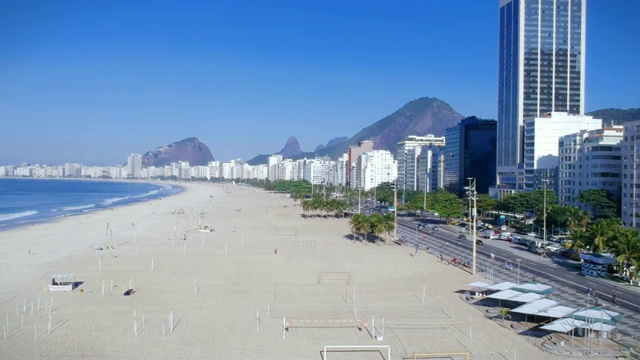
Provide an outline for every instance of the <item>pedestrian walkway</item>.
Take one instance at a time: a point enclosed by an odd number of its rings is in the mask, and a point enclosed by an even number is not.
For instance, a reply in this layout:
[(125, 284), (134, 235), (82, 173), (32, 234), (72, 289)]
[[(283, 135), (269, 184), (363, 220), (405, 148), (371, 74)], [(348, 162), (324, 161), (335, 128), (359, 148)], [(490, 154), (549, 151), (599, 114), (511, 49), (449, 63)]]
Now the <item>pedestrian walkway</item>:
[[(465, 263), (470, 256), (468, 249), (457, 245), (454, 240), (447, 241), (439, 239), (433, 236), (419, 237), (417, 238), (405, 229), (399, 229), (406, 237), (405, 246), (419, 247), (423, 249), (429, 248), (428, 252), (447, 262), (455, 258)], [(582, 308), (596, 305), (594, 297), (585, 290), (583, 293), (578, 293), (573, 289), (559, 284), (552, 279), (533, 275), (521, 269), (519, 275), (521, 283), (536, 281), (555, 287), (555, 291), (549, 297), (562, 305), (577, 308)], [(477, 258), (477, 273), (486, 278), (487, 282), (496, 283), (507, 281), (516, 282), (517, 271), (511, 258), (503, 259), (496, 257), (492, 260), (491, 256), (485, 256), (479, 254)], [(615, 332), (619, 336), (624, 336), (633, 343), (629, 345), (636, 348), (640, 348), (640, 314), (612, 303), (610, 298), (603, 299), (598, 296), (597, 305), (602, 306), (624, 315)], [(440, 234), (443, 236), (456, 236), (448, 232)]]

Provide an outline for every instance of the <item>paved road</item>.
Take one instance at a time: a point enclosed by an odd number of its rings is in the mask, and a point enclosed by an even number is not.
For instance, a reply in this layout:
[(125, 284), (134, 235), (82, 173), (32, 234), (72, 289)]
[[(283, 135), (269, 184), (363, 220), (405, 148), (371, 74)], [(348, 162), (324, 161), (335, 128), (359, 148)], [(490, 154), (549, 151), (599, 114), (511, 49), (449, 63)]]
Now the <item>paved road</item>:
[[(485, 245), (477, 245), (477, 271), (490, 281), (497, 282), (508, 281), (517, 282), (519, 276), (520, 283), (535, 280), (555, 287), (556, 291), (552, 295), (553, 299), (564, 305), (579, 308), (593, 306), (594, 298), (587, 295), (587, 287), (595, 290), (598, 303), (615, 311), (626, 314), (618, 328), (640, 339), (640, 288), (602, 278), (587, 277), (581, 274), (576, 267), (579, 263), (554, 254), (546, 258), (528, 251), (522, 246), (499, 240), (482, 239)], [(464, 261), (472, 259), (472, 241), (460, 241), (459, 227), (444, 225), (436, 225), (439, 229), (431, 232), (424, 229), (417, 229), (419, 218), (402, 218), (398, 217), (398, 236), (404, 236), (406, 246), (415, 247), (417, 243), (419, 247), (429, 246), (429, 251), (437, 256), (441, 254), (449, 259), (456, 257)], [(616, 304), (611, 304), (611, 295), (614, 291), (617, 296)], [(494, 261), (490, 260), (492, 252), (495, 257)], [(427, 220), (435, 223), (437, 219), (431, 219)]]

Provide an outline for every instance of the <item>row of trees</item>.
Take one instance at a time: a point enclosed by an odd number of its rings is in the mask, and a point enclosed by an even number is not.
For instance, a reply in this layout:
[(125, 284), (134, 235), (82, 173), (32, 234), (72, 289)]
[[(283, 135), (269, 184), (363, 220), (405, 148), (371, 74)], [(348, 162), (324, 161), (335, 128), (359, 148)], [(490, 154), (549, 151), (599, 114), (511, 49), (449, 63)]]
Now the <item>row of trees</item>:
[[(588, 210), (583, 210), (574, 206), (560, 206), (556, 194), (552, 190), (540, 191), (520, 192), (500, 200), (494, 199), (485, 194), (481, 194), (476, 197), (476, 207), (480, 217), (488, 211), (498, 211), (517, 214), (523, 214), (533, 219), (533, 225), (525, 222), (511, 224), (516, 228), (528, 226), (542, 228), (546, 206), (546, 228), (561, 228), (569, 230), (570, 248), (578, 253), (587, 250), (597, 254), (607, 251), (615, 254), (621, 273), (630, 277), (637, 276), (640, 266), (640, 236), (636, 230), (624, 228), (616, 215), (619, 208), (618, 201), (608, 192), (602, 188), (583, 191), (577, 198)], [(394, 190), (392, 184), (386, 183), (366, 192), (360, 192), (347, 189), (339, 189), (343, 195), (341, 200), (332, 198), (324, 187), (314, 187), (304, 181), (280, 181), (269, 183), (265, 188), (273, 191), (286, 192), (296, 199), (300, 200), (304, 212), (325, 216), (332, 213), (336, 216), (341, 216), (356, 206), (361, 199), (374, 198), (381, 203), (389, 205), (394, 204)], [(399, 211), (410, 211), (423, 210), (436, 212), (446, 221), (463, 216), (468, 210), (468, 200), (443, 190), (427, 193), (409, 190), (397, 190)], [(366, 239), (372, 232), (377, 237), (394, 230), (394, 213), (384, 215), (375, 213), (369, 216), (362, 214), (355, 214), (350, 221), (351, 231)]]
[(386, 232), (390, 237), (391, 232), (395, 230), (395, 218), (393, 213), (383, 214), (374, 213), (368, 216), (360, 213), (353, 215), (350, 221), (351, 230), (353, 234), (364, 234), (364, 240), (367, 241), (367, 235), (370, 233), (374, 233), (376, 237), (380, 238), (381, 234)]

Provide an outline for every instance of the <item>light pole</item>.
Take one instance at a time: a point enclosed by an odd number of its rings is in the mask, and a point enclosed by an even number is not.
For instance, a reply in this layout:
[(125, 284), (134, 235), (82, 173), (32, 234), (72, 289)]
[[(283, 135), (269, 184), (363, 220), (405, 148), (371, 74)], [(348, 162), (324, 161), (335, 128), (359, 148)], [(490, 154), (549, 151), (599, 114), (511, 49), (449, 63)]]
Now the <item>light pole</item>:
[(546, 243), (547, 239), (546, 222), (547, 213), (546, 209), (547, 201), (546, 194), (547, 184), (549, 180), (547, 179), (543, 179), (543, 193), (544, 191), (543, 198), (543, 250), (543, 257), (546, 257)]
[(517, 283), (520, 284), (520, 267), (521, 259), (517, 259), (518, 266)]
[[(465, 188), (468, 190), (467, 193), (469, 196), (469, 205), (471, 212), (469, 215), (470, 219), (472, 222), (471, 230), (473, 235), (472, 238), (472, 274), (476, 274), (476, 269), (477, 253), (476, 255), (477, 247), (476, 243), (477, 239), (476, 229), (477, 223), (476, 219), (477, 207), (476, 199), (477, 195), (476, 188), (476, 183), (475, 178), (467, 178), (469, 182), (469, 186)], [(473, 207), (471, 210), (471, 203), (473, 200)]]
[(393, 186), (394, 196), (394, 241), (396, 241), (398, 240), (397, 235), (397, 180), (396, 178), (396, 182)]

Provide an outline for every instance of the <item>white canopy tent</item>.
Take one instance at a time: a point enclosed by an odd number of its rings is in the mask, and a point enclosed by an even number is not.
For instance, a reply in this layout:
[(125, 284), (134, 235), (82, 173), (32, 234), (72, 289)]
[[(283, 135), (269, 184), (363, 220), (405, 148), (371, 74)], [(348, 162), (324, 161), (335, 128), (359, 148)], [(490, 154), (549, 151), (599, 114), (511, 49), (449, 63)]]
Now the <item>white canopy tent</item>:
[(548, 317), (553, 318), (562, 318), (567, 316), (576, 311), (577, 309), (565, 306), (558, 305), (560, 306), (556, 306), (539, 311), (539, 312), (535, 315)]
[(586, 328), (589, 324), (584, 321), (571, 318), (564, 318), (555, 320), (539, 328), (543, 329), (558, 332), (568, 332), (576, 328)]
[(540, 311), (556, 306), (557, 302), (553, 300), (547, 299), (540, 299), (525, 304), (511, 310), (511, 312), (521, 313), (528, 315), (537, 315)]
[(536, 282), (530, 282), (525, 284), (516, 286), (511, 289), (515, 290), (540, 294), (548, 294), (556, 290), (552, 286), (546, 285)]
[(496, 290), (500, 291), (510, 289), (516, 286), (518, 286), (519, 285), (511, 282), (503, 282), (501, 283), (495, 284), (488, 287), (489, 290)]

